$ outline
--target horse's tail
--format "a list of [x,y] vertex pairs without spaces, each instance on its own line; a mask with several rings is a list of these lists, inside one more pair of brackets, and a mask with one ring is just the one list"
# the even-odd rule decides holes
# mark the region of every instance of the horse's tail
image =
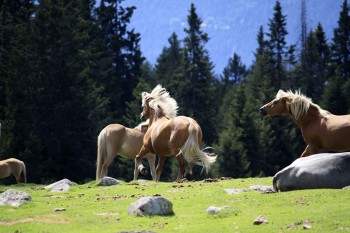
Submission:
[[106,131],[104,128],[100,133],[98,137],[98,143],[97,141],[98,146],[97,153],[97,163],[96,176],[96,180],[100,179],[102,174],[101,173],[103,164],[106,159],[107,155],[106,136]]
[[191,123],[189,126],[188,130],[189,134],[188,138],[183,146],[181,150],[181,152],[186,160],[190,163],[200,165],[208,172],[209,168],[210,168],[211,164],[215,162],[217,157],[214,153],[209,153],[204,150],[209,149],[208,147],[201,150],[199,146],[198,139],[199,127]]
[[24,162],[22,161],[21,160],[22,166],[22,171],[20,175],[21,179],[25,182],[23,183],[27,183],[26,172],[26,167]]

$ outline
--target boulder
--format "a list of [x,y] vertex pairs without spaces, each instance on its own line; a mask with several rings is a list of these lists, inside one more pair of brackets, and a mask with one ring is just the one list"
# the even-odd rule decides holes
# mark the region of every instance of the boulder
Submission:
[[66,179],[63,179],[47,186],[45,186],[45,189],[52,189],[51,192],[63,192],[68,191],[73,184],[70,180]]
[[121,182],[120,181],[116,179],[111,177],[106,176],[102,178],[98,184],[98,186],[106,186],[121,185]]
[[4,206],[7,205],[11,206],[18,207],[23,204],[27,202],[32,200],[30,196],[26,193],[21,191],[15,190],[10,189],[0,194],[0,206]]
[[129,215],[145,216],[162,215],[173,215],[174,213],[172,207],[172,203],[166,199],[160,196],[149,196],[147,197],[143,197],[141,198],[137,201],[133,203],[128,207],[128,211],[127,211]]

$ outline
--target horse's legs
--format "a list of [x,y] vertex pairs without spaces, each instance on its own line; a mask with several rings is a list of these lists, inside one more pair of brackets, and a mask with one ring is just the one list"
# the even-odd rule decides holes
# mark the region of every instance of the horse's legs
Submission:
[[161,173],[162,171],[165,159],[165,157],[163,156],[159,156],[158,164],[156,169],[157,179],[156,177],[156,182],[159,182]]
[[189,173],[191,176],[192,172],[192,169],[195,164],[195,163],[190,162],[187,166],[185,170],[185,172],[184,177],[186,177]]
[[156,155],[152,154],[153,155],[149,155],[147,158],[150,168],[151,174],[153,181],[156,181],[157,177],[156,174],[155,163],[156,159]]
[[184,174],[184,159],[181,153],[180,155],[176,156],[177,162],[178,160],[179,167],[177,179],[178,180],[182,179]]
[[149,152],[145,146],[146,145],[143,145],[140,150],[138,154],[136,155],[135,160],[135,167],[134,174],[134,179],[137,179],[137,177],[136,175],[135,177],[136,171],[137,169],[137,175],[138,175],[139,170],[138,169],[141,165],[142,164],[141,160],[144,156],[148,154]]
[[318,152],[318,148],[315,146],[311,145],[307,145],[304,151],[301,155],[300,157],[306,157],[313,154],[317,154]]
[[134,170],[134,180],[137,180],[138,178],[139,172],[137,159],[135,157],[134,161],[135,165]]
[[100,178],[102,178],[108,175],[108,168],[114,159],[115,155],[112,154],[107,152],[107,156],[105,161],[104,161],[102,166]]

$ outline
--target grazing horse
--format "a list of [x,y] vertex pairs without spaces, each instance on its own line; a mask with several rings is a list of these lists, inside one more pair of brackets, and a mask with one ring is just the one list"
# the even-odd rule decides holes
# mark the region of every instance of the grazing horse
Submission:
[[0,161],[0,179],[5,178],[11,175],[12,174],[15,176],[17,183],[23,182],[26,183],[26,167],[24,163],[24,162],[14,158],[10,158],[5,160]]
[[318,153],[321,150],[326,150],[336,152],[341,152],[350,150],[350,115],[334,115],[327,111],[322,109],[308,98],[298,92],[294,93],[290,91],[286,92],[279,90],[274,100],[260,108],[260,113],[264,115],[290,115],[301,130],[304,140],[307,145],[305,151],[300,155],[303,157]]
[[[203,166],[208,172],[210,165],[216,161],[216,157],[214,154],[205,152],[206,148],[202,150],[199,147],[202,141],[202,132],[200,127],[194,119],[183,116],[176,116],[178,107],[176,102],[165,89],[158,85],[153,89],[152,93],[142,92],[142,103],[143,111],[141,115],[149,120],[149,126],[143,140],[143,145],[136,157],[137,164],[139,163],[141,158],[149,153],[154,153],[159,156],[159,160],[156,171],[157,173],[157,181],[159,181],[163,166],[165,156],[175,156],[179,163],[179,171],[177,180],[181,179],[189,173],[190,173],[193,166],[197,164]],[[184,164],[183,157],[188,162],[188,166],[184,175]]]
[[[144,122],[133,128],[127,128],[122,125],[118,124],[111,124],[105,127],[100,133],[98,137],[97,167],[96,174],[96,180],[100,179],[107,175],[109,166],[117,154],[123,157],[128,158],[134,158],[139,151],[143,143],[143,138],[148,126],[148,122]],[[155,174],[155,166],[156,154],[149,153],[146,157],[149,163],[152,177],[154,181],[156,179]],[[138,177],[139,172],[145,174],[147,170],[140,162],[136,165],[135,161],[134,176],[135,181]]]
[[276,174],[273,179],[273,186],[275,191],[287,191],[305,189],[310,189],[331,188],[336,189],[345,187],[350,185],[350,152],[346,152],[344,153],[331,153],[315,154],[307,157],[297,158],[294,162],[277,173]]

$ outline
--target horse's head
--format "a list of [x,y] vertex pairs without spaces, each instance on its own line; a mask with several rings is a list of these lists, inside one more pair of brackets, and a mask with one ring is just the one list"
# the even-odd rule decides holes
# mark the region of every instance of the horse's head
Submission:
[[281,90],[277,93],[277,94],[275,99],[261,107],[260,109],[260,113],[263,115],[268,115],[270,116],[287,114],[289,113],[287,105],[288,104],[290,100],[288,96],[284,95],[286,93]]
[[146,92],[142,92],[142,107],[143,109],[140,115],[142,119],[143,117],[149,120],[151,112],[150,114],[151,109],[149,105],[149,102],[154,98],[150,97],[150,94]]
[[165,117],[170,119],[176,117],[178,107],[176,101],[172,98],[170,96],[166,89],[161,87],[161,85],[157,85],[152,91],[151,93],[143,92],[142,93],[142,103],[143,111],[140,115],[148,119],[154,118],[156,119],[161,117]]

